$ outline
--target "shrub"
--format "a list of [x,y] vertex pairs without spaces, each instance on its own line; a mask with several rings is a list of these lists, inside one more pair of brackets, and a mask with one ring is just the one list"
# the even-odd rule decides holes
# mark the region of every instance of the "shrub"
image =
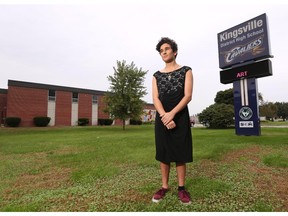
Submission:
[[112,125],[113,121],[113,119],[98,119],[98,124],[101,125]]
[[50,117],[38,116],[39,117],[34,117],[33,119],[35,126],[42,127],[46,127],[49,123],[51,119]]
[[81,126],[85,126],[89,125],[89,119],[87,118],[79,118],[78,121],[78,125]]
[[130,119],[130,125],[142,125],[142,121],[140,120]]
[[6,125],[10,127],[18,127],[21,121],[21,118],[19,117],[6,117],[5,122]]
[[204,125],[210,128],[218,129],[223,128],[227,128],[234,124],[234,118],[233,120],[234,114],[234,110],[233,105],[223,104],[213,104],[208,107],[202,111],[203,112],[199,114],[199,121]]

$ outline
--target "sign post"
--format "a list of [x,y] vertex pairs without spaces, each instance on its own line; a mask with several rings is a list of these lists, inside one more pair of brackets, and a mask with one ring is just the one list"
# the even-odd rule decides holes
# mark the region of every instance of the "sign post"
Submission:
[[259,115],[258,98],[257,79],[253,78],[248,79],[244,79],[237,81],[233,82],[234,100],[235,125],[236,133],[238,135],[257,135],[257,136],[261,135],[261,131]]
[[268,27],[266,14],[261,15],[222,32],[218,33],[219,66],[222,70],[220,73],[220,82],[224,84],[233,83],[234,101],[235,128],[237,135],[261,135],[259,112],[257,78],[268,76],[272,76],[272,62],[267,58],[271,58],[268,33]]

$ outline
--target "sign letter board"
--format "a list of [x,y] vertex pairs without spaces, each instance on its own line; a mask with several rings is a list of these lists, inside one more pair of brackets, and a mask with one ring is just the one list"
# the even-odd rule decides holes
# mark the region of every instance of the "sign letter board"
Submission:
[[257,78],[261,77],[270,76],[272,75],[272,65],[271,60],[267,59],[265,60],[264,60],[249,64],[238,67],[233,68],[221,71],[220,72],[220,82],[224,84],[233,83],[231,82],[235,81],[247,78]]
[[268,34],[267,17],[265,13],[245,22],[217,34],[218,40],[219,68],[224,69],[230,67],[237,64],[245,62],[249,60],[257,60],[266,58],[271,57],[270,51]]

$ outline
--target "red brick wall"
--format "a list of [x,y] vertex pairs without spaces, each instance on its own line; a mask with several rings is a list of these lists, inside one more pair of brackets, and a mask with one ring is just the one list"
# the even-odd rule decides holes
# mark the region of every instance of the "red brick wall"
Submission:
[[[34,126],[33,118],[37,116],[47,116],[48,100],[48,89],[43,89],[39,86],[38,88],[34,86],[30,88],[29,86],[22,87],[18,86],[10,85],[8,88],[8,94],[0,92],[0,124],[3,117],[3,111],[5,106],[7,106],[7,111],[6,116],[9,117],[15,116],[21,118],[21,124],[18,126]],[[64,90],[56,90],[55,126],[71,126],[72,102],[72,92]],[[92,123],[92,94],[88,93],[79,93],[78,98],[78,118],[89,118],[90,126]],[[105,118],[109,118],[109,114],[108,114],[103,111],[106,106],[103,95],[98,95],[98,119]],[[146,104],[144,108],[153,110],[155,109],[153,104]],[[117,119],[115,122],[116,125],[121,125],[122,121]]]
[[115,119],[114,121],[114,125],[123,125],[123,121],[119,119]]
[[86,94],[80,93],[78,96],[78,118],[88,118],[89,120],[89,125],[92,125],[92,95],[90,94]]
[[55,122],[55,126],[71,126],[71,121],[72,103],[72,92],[58,91],[56,91],[56,99]]
[[6,116],[7,100],[7,94],[5,93],[0,93],[0,124],[4,124],[4,119]]
[[21,122],[19,126],[34,126],[33,118],[37,116],[47,116],[48,93],[48,90],[42,89],[28,88],[22,87],[8,86],[7,105],[7,117],[21,117]]
[[103,110],[105,109],[106,105],[104,102],[104,98],[103,97],[105,96],[98,96],[98,119],[105,118],[109,118],[109,114],[108,113],[104,113]]

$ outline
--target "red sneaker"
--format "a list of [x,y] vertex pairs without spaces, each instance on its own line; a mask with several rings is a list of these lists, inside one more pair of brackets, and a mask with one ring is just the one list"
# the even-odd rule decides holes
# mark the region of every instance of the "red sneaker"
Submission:
[[185,190],[180,190],[178,193],[179,200],[184,204],[190,204],[191,202],[190,194]]
[[162,188],[161,189],[157,191],[154,195],[152,199],[152,203],[153,202],[157,203],[163,199],[165,195],[168,191],[168,189]]

